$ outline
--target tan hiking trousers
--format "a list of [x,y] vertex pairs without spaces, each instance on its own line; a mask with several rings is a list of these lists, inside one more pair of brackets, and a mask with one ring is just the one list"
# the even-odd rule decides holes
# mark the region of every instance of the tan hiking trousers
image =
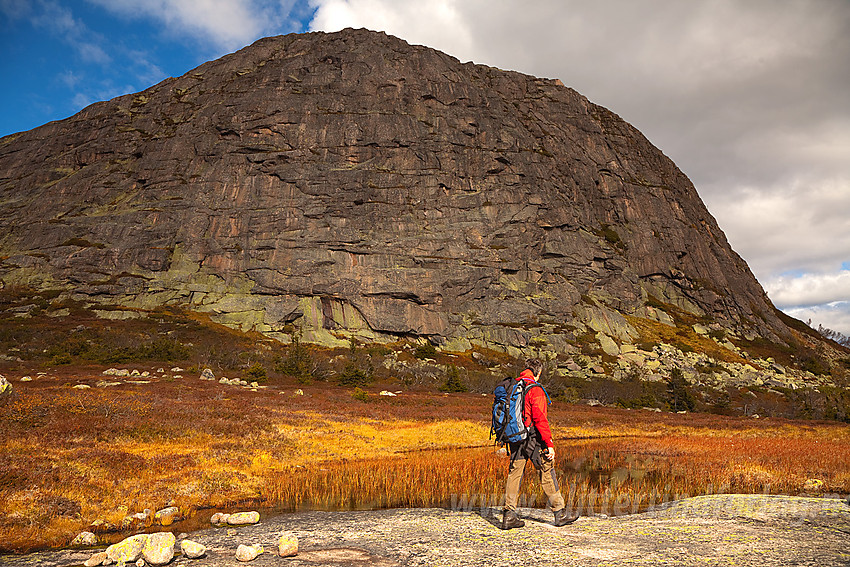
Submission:
[[[554,462],[541,459],[541,467],[537,467],[538,477],[544,491],[548,498],[548,505],[551,510],[556,511],[565,508],[565,502],[559,488],[554,468]],[[511,463],[506,483],[505,496],[505,510],[516,511],[521,483],[527,460],[518,455]]]

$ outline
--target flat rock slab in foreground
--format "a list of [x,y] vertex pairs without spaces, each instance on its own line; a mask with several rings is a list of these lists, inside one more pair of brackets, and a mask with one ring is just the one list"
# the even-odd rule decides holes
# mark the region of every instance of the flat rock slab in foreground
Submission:
[[[572,525],[558,529],[551,525],[551,514],[542,510],[521,510],[527,527],[506,532],[496,529],[492,510],[455,511],[438,509],[405,509],[368,512],[314,512],[285,515],[265,520],[256,526],[210,529],[192,534],[192,539],[207,546],[209,554],[201,561],[177,557],[171,565],[234,566],[234,552],[239,543],[261,543],[267,549],[274,549],[279,531],[290,530],[298,536],[303,551],[297,557],[284,559],[267,552],[249,564],[253,566],[349,565],[461,565],[468,566],[527,565],[705,565],[789,565],[846,566],[850,561],[850,508],[844,500],[764,496],[719,495],[687,499],[657,512],[618,517],[584,517]],[[23,565],[50,567],[78,565],[91,554],[66,551],[0,558],[0,565]]]

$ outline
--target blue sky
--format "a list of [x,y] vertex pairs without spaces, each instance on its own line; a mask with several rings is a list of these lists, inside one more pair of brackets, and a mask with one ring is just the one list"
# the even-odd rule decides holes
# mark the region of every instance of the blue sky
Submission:
[[[119,1],[0,0],[0,72],[6,79],[0,93],[0,136],[30,129],[49,121],[68,117],[91,103],[142,90],[170,76],[179,76],[208,60],[217,58],[264,35],[305,31],[314,10],[306,4],[290,11],[278,8],[279,3],[255,3],[253,19],[250,3],[226,2],[234,5],[243,4],[249,17],[234,23],[231,34],[226,33],[226,21],[191,22],[193,11],[168,10],[168,5],[182,2],[152,2],[124,3]],[[279,18],[264,18],[262,10],[269,10]],[[195,2],[201,11],[206,3],[213,6],[219,2]],[[131,4],[151,6],[148,10],[133,8]]]
[[144,89],[169,76],[179,76],[206,61],[227,54],[265,36],[314,30],[336,31],[345,27],[364,27],[393,34],[409,42],[435,47],[460,59],[557,79],[633,123],[689,176],[737,252],[743,256],[776,305],[796,317],[850,334],[850,96],[850,3],[846,0],[505,0],[0,0],[0,136],[68,117],[93,102]]

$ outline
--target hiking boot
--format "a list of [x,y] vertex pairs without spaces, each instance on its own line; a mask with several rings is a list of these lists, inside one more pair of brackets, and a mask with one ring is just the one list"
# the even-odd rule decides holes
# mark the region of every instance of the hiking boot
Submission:
[[525,526],[525,522],[518,517],[515,511],[506,510],[504,513],[503,520],[499,527],[503,530],[507,530],[515,528],[520,528]]
[[573,514],[570,513],[566,507],[560,510],[554,511],[554,525],[557,527],[564,526],[570,524],[574,522],[578,519],[580,515],[578,511]]

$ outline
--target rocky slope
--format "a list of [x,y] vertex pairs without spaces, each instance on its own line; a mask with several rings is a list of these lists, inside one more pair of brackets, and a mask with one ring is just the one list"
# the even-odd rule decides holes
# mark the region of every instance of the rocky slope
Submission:
[[90,106],[73,117],[0,139],[0,278],[4,284],[61,291],[63,297],[92,304],[138,309],[173,303],[211,313],[216,321],[286,339],[293,328],[301,328],[304,340],[337,345],[349,336],[378,341],[424,336],[450,350],[463,351],[477,345],[504,350],[535,345],[555,353],[568,352],[582,340],[598,340],[603,347],[635,341],[637,333],[624,314],[670,323],[670,307],[692,315],[734,336],[787,342],[791,334],[742,259],[733,251],[687,177],[634,127],[559,82],[459,61],[443,53],[364,29],[269,38],[140,92]]

